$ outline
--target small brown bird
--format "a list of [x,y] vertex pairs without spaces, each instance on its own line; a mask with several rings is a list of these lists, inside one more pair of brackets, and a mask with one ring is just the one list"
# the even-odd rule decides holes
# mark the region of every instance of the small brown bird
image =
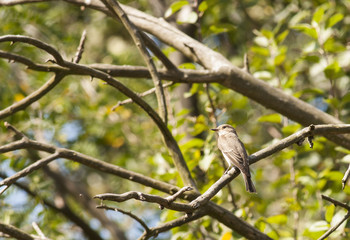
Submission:
[[243,144],[238,137],[236,130],[232,126],[227,124],[224,124],[210,130],[216,131],[218,135],[218,147],[222,153],[229,166],[225,173],[226,174],[233,165],[239,169],[243,177],[245,182],[246,190],[251,193],[255,193],[256,191],[255,187],[251,179],[251,175],[250,173],[248,156],[245,148]]

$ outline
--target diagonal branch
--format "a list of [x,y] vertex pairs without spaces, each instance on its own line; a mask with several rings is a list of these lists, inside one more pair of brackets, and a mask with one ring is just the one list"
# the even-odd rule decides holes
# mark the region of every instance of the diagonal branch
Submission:
[[58,84],[65,77],[65,73],[57,73],[56,75],[52,77],[43,85],[38,89],[26,97],[15,103],[4,109],[0,111],[0,119],[5,118],[21,110],[25,110],[28,106],[37,101],[44,96]]
[[3,233],[4,233],[16,239],[21,240],[35,240],[35,237],[32,236],[15,227],[14,226],[2,223],[0,223],[0,232]]
[[[130,98],[122,101],[120,101],[114,106],[112,108],[113,111],[120,106],[131,103],[133,103],[133,100]],[[150,89],[142,93],[139,93],[138,96],[140,97],[144,97],[153,93],[156,91],[156,88],[151,88],[153,89]],[[174,84],[172,83],[168,83],[163,85],[163,88],[166,88]]]
[[0,190],[0,195],[11,185],[19,179],[24,177],[36,170],[46,165],[52,161],[60,157],[60,156],[59,152],[54,152],[56,153],[52,154],[45,158],[39,160],[23,169],[19,171],[15,174],[5,179],[0,182],[0,187],[5,185],[8,186],[1,191]]
[[129,216],[135,220],[140,223],[145,230],[147,232],[151,231],[150,230],[146,223],[134,214],[130,212],[122,210],[123,209],[117,208],[109,207],[105,205],[102,205],[104,204],[98,206],[95,208],[102,209],[117,211]]
[[118,1],[112,0],[102,0],[102,1],[110,11],[118,17],[126,28],[135,43],[146,63],[152,77],[156,90],[156,94],[161,116],[167,126],[167,114],[166,99],[164,94],[164,90],[156,68],[152,59],[149,53],[146,48],[143,40],[139,30],[129,19],[127,15],[124,11],[119,5]]
[[322,195],[322,199],[326,200],[332,203],[336,206],[339,206],[346,209],[348,211],[346,215],[335,225],[332,227],[317,240],[322,240],[327,238],[328,237],[337,229],[338,229],[341,224],[345,221],[350,218],[350,206],[346,204],[340,202],[334,199],[324,195]]
[[[267,157],[288,147],[296,143],[299,143],[306,138],[316,135],[333,134],[346,134],[350,133],[350,124],[341,124],[335,125],[329,124],[331,125],[311,125],[277,142],[276,143],[249,156],[249,160],[250,164],[256,163],[262,159]],[[190,205],[195,209],[205,204],[221,190],[224,186],[230,182],[240,174],[240,172],[235,170],[233,167],[227,174],[225,174],[217,181],[204,193],[200,196],[191,202]]]
[[204,210],[199,210],[190,215],[185,215],[176,219],[177,220],[170,221],[149,229],[149,231],[145,231],[140,237],[139,240],[149,239],[149,238],[153,237],[157,237],[159,233],[167,231],[172,229],[173,228],[178,227],[187,223],[191,222],[200,218],[206,215],[206,211]]

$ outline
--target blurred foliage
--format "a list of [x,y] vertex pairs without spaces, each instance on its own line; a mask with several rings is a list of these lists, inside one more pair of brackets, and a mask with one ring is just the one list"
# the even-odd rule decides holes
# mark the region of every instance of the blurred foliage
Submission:
[[[349,73],[350,1],[295,1],[244,0],[240,1],[201,1],[198,11],[193,10],[190,18],[178,24],[196,23],[200,28],[198,35],[204,43],[223,54],[236,65],[243,67],[243,54],[247,54],[252,75],[320,109],[337,117],[344,122],[349,122],[350,112]],[[120,106],[113,112],[112,107],[125,97],[99,80],[86,77],[71,76],[66,78],[49,94],[23,111],[5,119],[33,138],[72,149],[145,175],[179,186],[183,184],[174,166],[157,128],[148,116],[134,104]],[[342,210],[321,200],[320,194],[326,194],[342,202],[349,201],[350,187],[341,190],[341,179],[349,163],[349,151],[338,147],[322,137],[316,137],[313,150],[305,143],[301,147],[293,146],[257,163],[251,167],[258,194],[252,195],[245,192],[241,176],[230,183],[234,196],[230,195],[226,187],[212,199],[275,239],[317,239],[343,214]],[[0,12],[0,34],[21,34],[35,37],[56,47],[67,60],[74,56],[82,31],[87,29],[87,42],[81,63],[96,63],[145,65],[123,26],[98,12],[59,1],[50,3],[30,4],[2,8]],[[210,117],[213,112],[204,85],[194,84],[190,92],[184,94],[187,98],[195,94],[199,102],[200,116],[188,117],[189,109],[175,110],[174,104],[179,100],[173,93],[177,85],[168,88],[170,103],[169,126],[178,142],[189,167],[202,192],[209,188],[224,172],[220,154],[216,146],[215,136],[209,129],[214,126]],[[265,108],[243,96],[216,84],[210,84],[209,91],[219,123],[228,123],[235,126],[249,153],[253,153],[302,128],[299,124]],[[2,222],[8,222],[32,234],[30,223],[35,220],[45,231],[47,237],[58,239],[75,238],[83,237],[78,229],[73,226],[63,217],[43,206],[40,198],[23,197],[23,201],[9,201],[22,192],[12,187],[0,200],[1,207],[0,214]],[[164,195],[158,191],[64,160],[53,163],[68,179],[87,187],[91,195],[107,192],[121,193],[132,190]],[[18,63],[8,63],[0,58],[0,108],[3,109],[26,96],[46,82],[53,74],[30,71]],[[237,235],[218,222],[205,217],[192,224],[173,229],[170,234],[161,234],[158,239],[210,239],[240,239]],[[137,214],[148,223],[156,225],[157,221],[170,221],[182,215],[173,211],[158,210],[156,206],[130,201],[117,206]],[[11,175],[34,160],[25,150],[1,155],[1,171]],[[25,182],[38,194],[54,201],[53,182],[40,170],[26,178]],[[1,49],[26,56],[38,62],[44,62],[49,58],[45,53],[27,45],[16,43],[12,45],[1,43]],[[138,237],[141,232],[138,224],[125,217],[115,213],[112,218],[119,224],[131,239]],[[136,92],[142,92],[152,87],[152,82],[146,79],[118,79]],[[171,17],[190,4],[186,1],[167,2],[166,17]],[[152,4],[145,0],[123,2],[142,10],[151,12]],[[331,235],[330,239],[347,239],[350,235],[347,224]],[[74,210],[93,225],[92,217],[83,213],[85,208],[74,203]],[[10,134],[1,124],[1,143],[7,142]],[[156,107],[155,96],[148,96],[144,98],[151,106]],[[185,63],[182,68],[198,68],[197,64]],[[174,50],[164,46],[164,52],[168,53]],[[186,132],[179,131],[182,126],[186,126]],[[103,231],[103,225],[95,228]]]

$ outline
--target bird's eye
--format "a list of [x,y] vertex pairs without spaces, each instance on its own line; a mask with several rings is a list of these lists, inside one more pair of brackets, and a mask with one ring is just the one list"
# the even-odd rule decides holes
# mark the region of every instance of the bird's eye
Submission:
[[222,127],[225,129],[226,127],[227,126]]

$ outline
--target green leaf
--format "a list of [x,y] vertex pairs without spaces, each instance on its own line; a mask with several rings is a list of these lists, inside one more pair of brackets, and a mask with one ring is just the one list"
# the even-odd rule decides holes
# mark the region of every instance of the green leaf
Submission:
[[167,18],[170,17],[170,16],[178,11],[184,6],[189,4],[189,2],[187,1],[177,1],[173,3],[172,3],[168,9],[166,11],[164,15],[166,19]]
[[276,40],[278,44],[282,43],[288,35],[289,34],[289,30],[286,30],[284,31],[280,34],[277,36]]
[[317,32],[311,25],[307,24],[298,24],[294,26],[291,28],[299,31],[317,40],[318,36]]
[[215,25],[211,25],[209,28],[209,29],[213,34],[217,34],[227,32],[233,31],[235,30],[235,26],[231,24],[217,24]]
[[198,11],[203,12],[205,12],[207,10],[208,6],[207,1],[202,1],[198,7]]
[[272,223],[282,225],[286,224],[288,219],[286,215],[285,214],[282,214],[273,216],[267,218],[267,222],[270,223]]
[[321,7],[318,7],[313,16],[312,21],[313,23],[317,23],[318,26],[321,21],[322,21],[324,14],[325,10],[323,6],[319,6]]
[[181,146],[181,148],[184,152],[185,151],[189,149],[200,148],[202,148],[204,144],[204,140],[198,138],[194,138],[190,140]]
[[332,220],[333,215],[334,215],[335,210],[335,206],[336,205],[332,204],[330,205],[329,205],[326,207],[325,220],[330,223]]
[[261,122],[266,122],[277,123],[281,123],[282,119],[281,115],[276,113],[274,114],[266,115],[259,118],[258,121]]
[[337,61],[334,61],[333,63],[327,66],[324,70],[324,72],[327,78],[330,79],[335,79],[340,77],[344,75],[344,73],[342,69],[339,65]]
[[338,13],[334,14],[332,17],[331,16],[328,20],[326,24],[326,28],[330,28],[339,22],[344,18],[344,15],[340,13]]

